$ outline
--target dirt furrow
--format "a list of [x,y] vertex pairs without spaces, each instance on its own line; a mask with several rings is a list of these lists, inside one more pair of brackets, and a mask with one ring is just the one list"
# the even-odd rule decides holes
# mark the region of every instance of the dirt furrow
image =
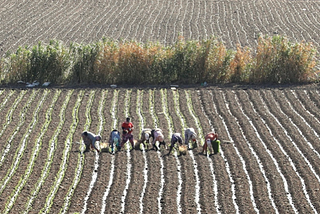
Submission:
[[[213,161],[214,170],[214,174],[216,179],[217,184],[218,198],[218,202],[217,202],[220,206],[221,212],[235,212],[234,206],[231,200],[232,196],[231,185],[230,179],[226,169],[226,165],[221,155],[217,155],[209,158]],[[203,116],[201,121],[207,121],[203,123],[205,126],[204,130],[208,130],[203,134],[205,135],[208,131],[209,133],[213,127],[216,131],[220,129],[214,124],[212,115],[210,116],[214,110],[208,105],[212,102],[212,98],[209,95],[207,90],[201,90],[198,92],[193,94],[199,98],[201,105],[199,105],[198,111],[201,111]],[[209,173],[210,167],[210,162],[204,169]],[[212,198],[212,206],[214,206],[214,198]],[[202,159],[206,159],[207,157],[201,155]],[[207,194],[210,198],[210,192],[207,192]],[[203,107],[203,112],[200,108]]]
[[[55,95],[55,91],[51,91],[43,102],[42,107],[37,114],[37,115],[33,124],[34,127],[32,131],[28,136],[27,143],[28,143],[25,149],[17,170],[14,176],[10,182],[10,186],[14,187],[14,191],[8,191],[7,189],[7,194],[11,194],[10,199],[11,201],[14,193],[15,195],[17,190],[22,191],[26,186],[20,182],[26,182],[33,172],[31,170],[30,174],[27,170],[27,166],[29,169],[29,165],[33,166],[35,159],[33,159],[35,154],[33,151],[39,143],[39,139],[42,130],[42,126],[46,118],[46,113],[50,105],[54,95]],[[26,200],[26,195],[23,195],[21,191],[16,198],[16,200],[12,208],[13,209],[15,204],[23,205]],[[19,205],[20,209],[12,212],[20,213],[23,211],[22,206]],[[35,107],[39,104],[35,103]]]
[[[278,159],[279,158],[278,162],[282,172],[287,181],[294,205],[299,212],[309,212],[311,211],[303,191],[303,184],[300,182],[304,182],[304,176],[303,179],[300,177],[301,173],[307,166],[301,156],[292,146],[291,140],[288,136],[287,130],[287,126],[284,132],[283,127],[288,123],[280,113],[272,99],[268,94],[258,90],[256,91],[248,91],[250,99],[254,104],[257,110],[260,114],[266,121],[271,130],[273,135],[277,140],[281,146],[281,147],[286,153],[292,159],[293,163],[290,162],[287,157],[285,158],[281,158],[279,153]],[[266,132],[265,137],[266,141],[268,141],[271,146],[269,147],[275,156],[276,152],[280,152],[279,150],[279,146],[273,144],[275,140],[269,141],[270,137]],[[266,105],[267,109],[265,108],[263,103],[259,100],[262,99]],[[272,115],[275,115],[278,121],[273,118]],[[270,113],[265,111],[269,109]],[[271,173],[270,176],[275,177]],[[296,166],[296,169],[291,168]],[[286,194],[283,191],[282,194]],[[296,173],[293,171],[297,170]],[[278,122],[279,120],[280,124]]]
[[[200,196],[201,211],[204,213],[215,213],[216,211],[215,203],[214,182],[212,175],[210,173],[210,164],[207,158],[203,155],[198,154],[202,151],[201,143],[204,142],[204,138],[201,140],[198,132],[199,147],[193,150],[195,155],[195,158],[198,164],[198,168],[200,180]],[[211,131],[210,125],[207,120],[201,109],[203,108],[203,102],[200,98],[198,92],[191,90],[190,92],[190,96],[192,100],[192,104],[196,115],[199,119],[200,124],[203,131],[201,134],[204,137],[207,132]],[[193,120],[189,119],[186,121],[190,124],[194,124],[194,129],[196,126]],[[216,155],[215,158],[219,158]]]
[[[177,168],[175,158],[171,155],[163,158],[164,165],[165,185],[164,183],[162,202],[162,212],[167,213],[177,213],[177,191],[178,183]],[[154,93],[155,103],[155,107],[154,112],[156,113],[159,120],[159,124],[158,128],[162,129],[166,142],[170,142],[169,129],[168,122],[164,114],[161,92],[160,94],[160,90],[155,90]],[[167,154],[167,151],[163,152]]]
[[[115,165],[113,183],[110,190],[109,194],[106,200],[106,213],[119,213],[121,209],[121,197],[123,196],[123,192],[126,184],[127,174],[126,176],[127,168],[127,157],[126,152],[124,148],[122,148],[121,151],[116,153],[115,156]],[[118,101],[117,105],[116,110],[117,115],[116,116],[118,119],[116,129],[117,127],[120,131],[121,129],[121,125],[125,119],[124,115],[125,107],[125,103],[126,91],[124,90],[119,90]]]
[[[214,126],[219,127],[219,138],[222,142],[221,147],[227,160],[229,164],[230,169],[232,178],[234,180],[235,190],[236,203],[239,208],[240,213],[246,210],[254,211],[252,200],[251,202],[250,188],[247,175],[243,168],[250,164],[255,165],[253,155],[249,153],[247,149],[242,149],[248,152],[241,155],[241,146],[246,146],[245,140],[241,133],[237,124],[232,115],[231,116],[226,108],[226,104],[219,90],[213,90],[207,93],[208,97],[207,98],[209,101],[211,95],[211,102],[207,103],[207,104],[210,109],[211,114],[208,115],[211,119]],[[228,130],[225,130],[225,126],[219,117],[220,114],[225,120]],[[227,140],[232,140],[234,144],[227,144],[223,143],[225,138]],[[254,178],[261,179],[262,176],[260,174]],[[240,151],[241,156],[238,155],[236,148]],[[258,187],[261,180],[257,180],[256,181]],[[241,157],[245,160],[244,163],[241,163]],[[229,139],[229,133],[232,138],[233,139]],[[252,185],[255,186],[256,182]],[[217,116],[215,112],[218,112]],[[263,192],[261,189],[259,192]]]
[[[27,131],[28,125],[32,120],[34,111],[37,105],[37,100],[31,100],[35,103],[29,103],[28,105],[28,100],[33,98],[33,91],[28,91],[24,96],[20,103],[17,106],[12,115],[12,120],[8,126],[6,126],[6,130],[3,133],[2,137],[6,142],[1,149],[0,158],[1,156],[0,173],[0,177],[1,185],[10,169],[15,160],[14,157],[23,140],[24,133]],[[42,94],[41,92],[37,91],[38,95]]]
[[[245,91],[239,90],[235,92],[237,99],[241,101],[241,106],[245,114],[249,117],[253,124],[256,128],[261,139],[260,143],[254,143],[258,140],[250,139],[253,140],[251,144],[256,148],[257,152],[265,151],[273,155],[269,157],[274,157],[277,162],[274,164],[279,164],[279,170],[281,171],[270,172],[266,170],[268,179],[270,183],[271,187],[271,193],[278,210],[280,213],[285,211],[284,204],[290,208],[290,201],[288,201],[287,195],[282,193],[286,192],[285,186],[287,185],[286,180],[281,179],[281,173],[285,175],[288,170],[292,170],[286,159],[286,156],[281,151],[278,147],[276,140],[270,140],[270,138],[274,137],[272,132],[273,128],[267,122],[267,126],[263,123],[267,120],[264,119],[265,113],[262,109],[261,113],[259,108],[264,105],[263,104],[252,102],[253,106],[251,106],[251,101],[247,95]],[[265,167],[267,169],[271,170],[272,168],[270,163],[263,158],[261,160],[263,164],[269,166],[269,168]],[[266,183],[262,185],[265,189],[269,183]],[[258,157],[267,156],[267,153],[264,156],[262,152]],[[248,135],[256,137],[254,132]],[[265,150],[267,149],[263,146],[263,142],[267,147],[268,151]],[[235,99],[234,95],[230,94],[233,99]],[[253,101],[257,101],[256,97]],[[266,200],[270,202],[270,198]],[[247,121],[249,119],[243,118]],[[263,120],[258,118],[262,117]],[[257,196],[261,196],[258,193]]]
[[[47,177],[35,199],[33,208],[33,212],[39,212],[44,206],[45,200],[50,192],[51,188],[55,181],[58,172],[61,166],[60,164],[63,156],[64,144],[67,136],[66,136],[69,131],[72,120],[72,116],[71,112],[75,105],[76,101],[78,97],[78,92],[75,90],[71,97],[64,114],[64,123],[61,131],[58,136],[56,140],[55,148],[52,161],[50,170]],[[64,100],[59,99],[56,106],[63,106]],[[57,204],[51,208],[53,211],[62,208]],[[51,138],[55,130],[53,128]],[[59,120],[57,122],[58,124],[60,120],[60,116],[58,116]],[[36,180],[37,180],[41,177],[39,175]],[[61,188],[65,188],[62,185]],[[52,149],[51,147],[47,149]],[[46,163],[46,160],[43,162]],[[58,114],[61,112],[57,112]],[[48,143],[51,144],[51,142]],[[31,188],[34,189],[34,187]]]
[[[305,180],[307,187],[307,191],[311,198],[313,202],[319,201],[320,192],[318,191],[320,187],[320,172],[318,168],[320,161],[320,156],[319,152],[315,151],[313,145],[318,144],[319,139],[314,134],[314,130],[310,129],[302,118],[294,112],[291,108],[293,104],[297,109],[299,107],[298,102],[290,103],[288,101],[282,92],[283,91],[273,90],[273,96],[277,101],[282,111],[286,116],[290,118],[290,122],[286,122],[286,127],[292,127],[292,137],[295,143],[299,149],[303,154],[304,158],[303,162],[306,164],[304,168],[299,162],[299,167],[301,167],[301,175]],[[319,209],[319,203],[312,203]],[[319,182],[314,182],[316,180]]]
[[[143,200],[143,213],[159,213],[158,200],[159,193],[161,186],[161,164],[159,159],[159,155],[153,150],[148,150],[146,154],[148,162],[148,181],[145,192]],[[144,119],[144,123],[145,127],[143,128],[149,128],[153,129],[158,121],[154,121],[151,114],[150,105],[154,108],[154,104],[150,98],[150,93],[152,93],[148,90],[144,92],[142,99],[141,97],[142,106],[141,111]],[[150,144],[150,148],[152,148]],[[139,137],[140,139],[140,134]]]
[[[8,95],[12,93],[8,91],[7,92],[7,98],[1,103],[1,107],[0,116],[2,123],[1,121],[0,130],[0,136],[6,136],[7,139],[9,135],[13,131],[12,129],[16,126],[17,126],[18,121],[16,116],[15,124],[13,124],[11,129],[8,129],[10,122],[11,124],[12,117],[7,118],[9,117],[8,116],[16,114],[20,114],[19,113],[20,110],[14,110],[16,113],[13,114],[13,112],[11,114],[12,109],[15,104],[15,101],[19,96],[22,91],[16,91],[10,96]],[[1,144],[0,147],[0,151],[2,151],[6,146],[5,144]],[[22,101],[21,103],[20,101],[20,105],[24,105],[22,104],[26,101]],[[20,109],[21,107],[18,108]]]
[[[143,175],[144,167],[144,160],[142,152],[139,150],[131,150],[131,162],[132,166],[131,171],[131,179],[126,199],[125,210],[126,213],[138,213],[140,209],[140,198],[142,190],[144,183],[144,173]],[[129,110],[129,114],[134,127],[133,136],[136,141],[139,137],[141,128],[141,124],[139,122],[139,117],[136,112],[137,108],[137,90],[135,89],[131,91],[131,96]],[[122,123],[125,120],[123,119]]]
[[[99,102],[90,101],[91,90],[85,90],[83,100],[82,98],[77,117],[77,121],[75,133],[73,134],[72,141],[72,148],[69,153],[68,168],[64,176],[63,180],[61,184],[62,188],[59,188],[53,201],[53,207],[58,208],[50,211],[53,213],[57,213],[60,212],[64,205],[65,197],[68,193],[68,192],[72,185],[75,178],[76,169],[78,164],[79,152],[82,152],[81,147],[77,142],[82,142],[81,135],[85,128],[84,126],[86,123],[86,110],[88,105],[90,108],[90,102],[94,103],[93,104],[90,109],[91,115],[91,125],[95,127],[99,122],[97,118],[93,118],[92,113],[93,109],[98,108]],[[94,134],[97,131],[89,128],[90,129],[86,131],[92,131]],[[99,95],[99,90],[95,91],[95,96]],[[89,153],[84,153],[84,157]],[[93,156],[91,153],[89,157]]]

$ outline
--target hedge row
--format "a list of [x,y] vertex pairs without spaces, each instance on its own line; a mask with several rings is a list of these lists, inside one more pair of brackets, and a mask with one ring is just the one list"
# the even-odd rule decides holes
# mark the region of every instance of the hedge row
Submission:
[[133,41],[117,41],[105,38],[95,43],[89,44],[76,44],[64,45],[61,41],[51,40],[49,44],[45,45],[40,42],[31,48],[27,47],[19,47],[15,53],[8,54],[0,60],[0,84],[6,84],[15,83],[19,80],[31,82],[37,79],[40,83],[48,81],[58,84],[93,84],[161,84],[174,83],[185,84],[216,83],[296,83],[317,81],[317,50],[309,43],[302,42],[298,43],[291,43],[286,37],[278,36],[259,36],[257,50],[238,46],[236,50],[227,49],[225,45],[215,37],[206,40],[196,41],[187,41],[181,36],[172,46],[164,46],[160,43],[150,42],[144,44]]

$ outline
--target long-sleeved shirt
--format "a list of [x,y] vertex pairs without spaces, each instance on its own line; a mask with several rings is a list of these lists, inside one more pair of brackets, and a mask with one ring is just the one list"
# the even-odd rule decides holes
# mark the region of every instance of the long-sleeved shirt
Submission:
[[120,136],[120,132],[117,130],[113,130],[110,134],[109,143],[112,144],[113,144],[116,137],[118,140],[119,143],[121,139]]
[[95,147],[96,149],[95,144],[97,135],[96,137],[96,135],[92,133],[87,131],[87,136],[85,136],[84,135],[84,131],[82,134],[82,136],[84,136],[84,138],[83,139],[85,143],[91,143],[94,149]]
[[186,129],[185,130],[185,144],[189,144],[188,143],[191,139],[193,135],[195,139],[197,135],[196,134],[194,129],[192,128],[188,128]]
[[182,144],[182,140],[181,135],[180,133],[174,133],[173,135],[172,133],[171,144],[171,148],[176,142],[180,142],[178,143]]
[[162,142],[164,141],[164,136],[160,130],[155,130],[154,133],[153,143],[152,141],[153,145],[157,142],[155,141]]

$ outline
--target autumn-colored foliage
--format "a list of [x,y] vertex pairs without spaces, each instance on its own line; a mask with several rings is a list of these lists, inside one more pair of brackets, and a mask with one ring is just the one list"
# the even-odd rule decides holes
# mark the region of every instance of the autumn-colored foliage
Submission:
[[209,83],[294,83],[317,81],[316,61],[317,51],[309,42],[291,43],[286,37],[276,36],[271,37],[265,36],[260,36],[256,50],[238,45],[236,50],[228,50],[222,42],[213,37],[206,40],[196,41],[187,41],[180,35],[176,42],[168,47],[159,43],[151,42],[144,44],[133,41],[117,41],[105,38],[95,43],[86,45],[73,43],[68,46],[59,41],[52,40],[48,45],[39,44],[31,48],[21,47],[13,54],[9,54],[1,60],[0,67],[1,83],[13,83],[18,80],[29,81],[37,80],[41,82],[50,81],[59,84],[75,83],[80,84],[164,84],[168,83],[191,84],[197,84],[205,81]]

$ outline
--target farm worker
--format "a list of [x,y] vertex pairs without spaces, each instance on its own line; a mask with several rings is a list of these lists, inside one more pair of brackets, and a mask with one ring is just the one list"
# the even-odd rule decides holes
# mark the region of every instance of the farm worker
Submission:
[[82,138],[86,146],[86,148],[85,152],[89,152],[90,151],[90,147],[94,149],[98,152],[100,152],[95,146],[95,142],[97,141],[101,141],[101,136],[93,134],[93,133],[86,131],[84,131],[81,135]]
[[150,132],[153,134],[151,134],[153,138],[152,145],[153,145],[153,149],[157,151],[158,149],[156,145],[154,144],[158,141],[160,143],[159,146],[162,144],[163,145],[165,145],[164,136],[161,129],[155,129]]
[[207,153],[207,150],[208,146],[211,152],[214,146],[214,153],[217,154],[219,152],[220,142],[218,139],[218,135],[216,134],[217,133],[212,132],[208,133],[205,137],[205,142],[203,146],[202,153],[205,154]]
[[151,137],[154,138],[154,132],[157,131],[158,131],[162,133],[164,132],[159,128],[156,128],[152,130],[151,133]]
[[168,154],[167,154],[168,156],[171,152],[174,146],[178,141],[179,145],[182,145],[182,138],[180,133],[174,133],[173,135],[172,133],[171,143]]
[[197,135],[194,129],[192,128],[189,128],[185,129],[185,143],[187,146],[189,150],[189,143],[191,139],[192,141],[192,145],[197,145],[197,141],[196,139]]
[[124,144],[125,143],[129,140],[131,144],[133,150],[134,146],[134,142],[132,132],[134,128],[133,124],[131,122],[129,117],[127,117],[125,122],[122,123],[122,128],[123,132],[121,146],[122,148]]
[[114,129],[110,134],[109,143],[110,144],[112,149],[112,154],[114,151],[114,145],[116,146],[119,151],[120,149],[120,145],[119,145],[121,140],[120,137],[120,132],[118,130]]
[[144,143],[145,141],[148,142],[149,140],[150,138],[151,140],[151,131],[153,131],[149,128],[146,128],[142,130],[141,135],[140,143]]

